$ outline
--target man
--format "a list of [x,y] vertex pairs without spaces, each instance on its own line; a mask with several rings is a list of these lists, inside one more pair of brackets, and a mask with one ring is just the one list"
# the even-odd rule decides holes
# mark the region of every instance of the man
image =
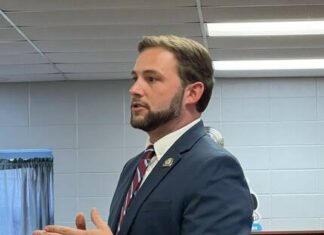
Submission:
[[[206,49],[201,45],[189,39],[168,35],[145,37],[139,44],[138,49],[140,53],[132,70],[133,83],[129,91],[131,95],[131,125],[148,133],[148,145],[153,145],[150,150],[153,156],[146,160],[143,176],[140,170],[143,166],[143,153],[128,161],[122,172],[111,204],[108,222],[109,228],[96,211],[92,209],[91,216],[97,228],[93,230],[85,230],[84,216],[78,215],[76,219],[78,229],[56,226],[50,226],[46,227],[47,234],[81,235],[111,235],[202,235],[206,234],[221,235],[250,235],[252,220],[252,209],[250,193],[241,168],[236,159],[228,152],[220,146],[216,144],[204,130],[203,122],[200,118],[201,114],[207,107],[213,88],[213,71],[211,59]],[[46,234],[44,231],[38,231],[33,234]]]

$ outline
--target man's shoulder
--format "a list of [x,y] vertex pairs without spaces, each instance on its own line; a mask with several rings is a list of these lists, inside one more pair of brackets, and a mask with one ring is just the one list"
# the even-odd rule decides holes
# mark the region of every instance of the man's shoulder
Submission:
[[211,139],[209,135],[205,135],[197,141],[192,147],[190,151],[192,154],[192,158],[196,158],[200,161],[209,160],[215,160],[216,157],[218,161],[224,158],[229,158],[234,159],[236,162],[237,160],[233,154],[223,147],[217,143],[212,139]]
[[140,153],[135,156],[126,161],[126,162],[123,168],[123,171],[127,170],[131,167],[135,165],[137,165],[138,160],[142,153]]

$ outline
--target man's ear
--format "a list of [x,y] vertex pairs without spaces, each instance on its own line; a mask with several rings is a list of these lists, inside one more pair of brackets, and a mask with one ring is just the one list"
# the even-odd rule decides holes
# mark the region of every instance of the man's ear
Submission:
[[196,104],[200,99],[204,91],[204,84],[201,82],[196,82],[191,84],[190,84],[186,86],[185,90],[185,103],[188,104]]

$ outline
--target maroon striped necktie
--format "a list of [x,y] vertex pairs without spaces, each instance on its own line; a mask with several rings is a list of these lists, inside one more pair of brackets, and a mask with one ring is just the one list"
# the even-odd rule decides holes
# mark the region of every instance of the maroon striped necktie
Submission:
[[124,203],[122,208],[121,211],[116,235],[118,235],[120,230],[120,227],[126,214],[127,210],[128,209],[133,198],[136,194],[139,188],[146,170],[149,163],[149,162],[154,155],[155,154],[154,147],[153,145],[149,145],[144,152],[138,163],[138,165],[136,171],[134,175],[133,180],[126,195]]

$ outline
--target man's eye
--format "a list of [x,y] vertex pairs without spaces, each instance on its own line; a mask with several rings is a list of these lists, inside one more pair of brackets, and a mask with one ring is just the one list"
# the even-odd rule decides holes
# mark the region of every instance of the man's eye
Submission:
[[151,76],[146,78],[148,79],[147,80],[150,82],[155,82],[156,80],[156,78]]
[[133,76],[131,79],[135,82],[137,80],[137,76]]

